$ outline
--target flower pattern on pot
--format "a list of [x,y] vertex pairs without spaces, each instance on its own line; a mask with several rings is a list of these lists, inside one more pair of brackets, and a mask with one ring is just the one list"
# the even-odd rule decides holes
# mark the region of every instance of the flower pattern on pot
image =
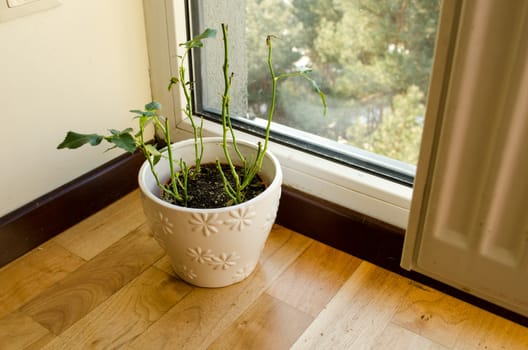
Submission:
[[232,278],[233,278],[234,281],[240,281],[248,277],[252,270],[251,269],[250,265],[248,264],[241,268],[236,271]]
[[192,280],[196,278],[197,276],[197,274],[191,269],[184,265],[182,265],[181,268],[181,273],[189,279]]
[[210,249],[207,249],[205,252],[202,248],[198,247],[196,248],[187,248],[187,254],[191,259],[191,261],[194,261],[200,263],[207,263],[211,261],[214,256],[214,255]]
[[165,215],[161,212],[156,212],[158,213],[153,213],[149,216],[154,218],[152,224],[152,232],[153,236],[161,247],[165,249],[166,248],[165,241],[165,235],[173,235],[173,225]]
[[275,221],[276,217],[276,212],[275,210],[273,211],[268,213],[265,218],[265,222],[263,226],[262,227],[263,231],[266,232],[270,231]]
[[162,212],[158,212],[158,223],[161,227],[163,233],[166,234],[172,235],[173,233],[173,225],[169,220]]
[[235,260],[238,260],[240,257],[234,252],[230,254],[222,253],[217,256],[212,256],[211,261],[207,262],[216,270],[220,268],[224,270],[225,270],[237,264],[236,263]]
[[256,214],[252,206],[244,206],[236,210],[229,212],[231,219],[226,219],[226,223],[232,230],[236,230],[241,231],[246,227],[252,225],[252,219]]
[[[266,166],[263,170],[263,178],[272,180],[269,189],[247,203],[230,207],[211,210],[198,210],[182,209],[177,207],[171,208],[159,198],[155,179],[150,172],[147,160],[142,167],[139,176],[143,207],[153,234],[165,250],[177,275],[184,280],[194,285],[205,287],[222,287],[239,282],[253,273],[261,250],[276,216],[276,209],[280,196],[280,186],[274,186],[275,180],[280,180],[280,169],[273,158],[266,160]],[[173,147],[185,158],[193,159],[194,143],[184,141]],[[210,140],[205,140],[204,146],[216,149],[222,138],[215,138]],[[253,146],[241,143],[241,151],[250,155],[254,154]],[[167,177],[168,167],[164,166],[160,168],[163,178]],[[247,235],[240,236],[247,231]]]
[[201,232],[204,236],[208,237],[212,234],[216,234],[219,230],[217,226],[223,223],[221,220],[217,220],[219,214],[199,213],[193,213],[192,218],[189,222],[192,226],[192,230]]

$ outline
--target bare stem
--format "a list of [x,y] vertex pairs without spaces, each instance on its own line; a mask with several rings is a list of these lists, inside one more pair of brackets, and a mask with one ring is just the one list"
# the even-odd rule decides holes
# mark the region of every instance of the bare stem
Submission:
[[187,84],[185,80],[185,71],[184,66],[185,60],[188,54],[191,49],[189,47],[185,52],[181,59],[180,63],[179,72],[179,82],[185,97],[186,102],[186,106],[184,111],[190,122],[192,127],[193,131],[195,154],[195,165],[196,173],[199,173],[201,170],[201,162],[203,155],[203,147],[201,133],[202,135],[202,126],[203,120],[199,128],[197,125],[196,125],[193,114],[194,113],[191,99],[192,90],[192,86],[190,82]]
[[[222,28],[224,47],[224,63],[223,67],[224,83],[224,93],[222,97],[222,116],[223,138],[222,146],[226,160],[235,182],[235,188],[236,196],[235,202],[238,203],[242,201],[240,179],[236,171],[236,168],[233,163],[227,145],[227,139],[228,131],[230,131],[232,136],[234,134],[231,127],[229,106],[230,102],[230,89],[232,81],[232,77],[229,73],[228,44],[227,25],[222,23]],[[232,142],[236,149],[236,139],[233,138]],[[223,176],[224,182],[227,181]]]

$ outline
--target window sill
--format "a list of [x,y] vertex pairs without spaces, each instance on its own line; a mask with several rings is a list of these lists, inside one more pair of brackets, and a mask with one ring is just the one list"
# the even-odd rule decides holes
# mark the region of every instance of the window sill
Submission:
[[[270,143],[270,150],[280,161],[284,175],[283,184],[287,186],[367,216],[400,228],[406,229],[412,193],[412,188],[342,165],[275,143]],[[184,119],[178,126],[174,140],[181,140],[192,136],[190,122]],[[221,126],[215,122],[204,120],[204,135],[209,136],[221,135]],[[257,137],[243,132],[237,132],[240,137],[253,142],[261,140]]]

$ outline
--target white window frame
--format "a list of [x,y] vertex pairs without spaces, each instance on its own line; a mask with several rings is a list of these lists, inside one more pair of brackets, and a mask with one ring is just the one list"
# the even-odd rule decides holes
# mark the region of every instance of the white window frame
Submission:
[[[414,190],[407,186],[343,165],[280,144],[271,142],[270,151],[276,155],[281,163],[284,175],[283,184],[288,186],[403,229],[407,228],[411,199]],[[177,67],[178,43],[186,41],[186,12],[184,0],[144,0],[148,44],[151,69],[151,86],[154,98],[163,104],[165,115],[176,122],[177,128],[174,132],[173,140],[179,140],[191,137],[190,123],[182,117],[181,109],[183,98],[178,92],[169,95],[166,88],[169,77],[176,75]],[[449,33],[439,33],[435,55],[435,60],[447,60],[446,56]],[[217,123],[205,120],[204,125],[205,135],[221,135],[221,126]],[[438,101],[440,97],[432,95],[441,93],[441,88],[434,88],[435,82],[431,82],[429,101]],[[241,138],[256,141],[258,137],[240,132]],[[438,84],[443,84],[440,77]]]

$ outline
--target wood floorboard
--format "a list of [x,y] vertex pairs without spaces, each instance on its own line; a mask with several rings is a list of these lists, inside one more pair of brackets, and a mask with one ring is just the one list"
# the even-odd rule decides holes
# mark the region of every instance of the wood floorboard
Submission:
[[145,224],[140,229],[133,231],[110,247],[69,274],[61,280],[47,289],[23,306],[20,310],[57,335],[84,317],[111,296],[122,288],[160,258],[163,254],[162,250],[149,234]]
[[53,241],[49,241],[26,254],[23,258],[16,260],[0,269],[0,318],[22,306],[42,292],[67,276],[78,267],[82,266],[85,261]]
[[528,349],[528,329],[520,325],[448,295],[318,242],[278,225],[274,226],[255,272],[242,282],[229,287],[214,289],[193,287],[180,280],[173,272],[168,259],[151,235],[141,211],[139,195],[136,191],[0,269],[0,349],[298,349]]
[[313,317],[286,303],[265,293],[256,300],[256,302],[247,310],[221,334],[217,338],[209,347],[211,349],[285,349],[289,348],[303,332],[309,324],[313,321]]
[[[311,245],[273,284],[267,291],[267,293],[310,315],[315,318],[340,288],[343,284],[354,272],[360,264],[360,260],[348,254],[344,253],[318,242],[314,241]],[[302,292],[301,294],[299,288],[302,285]]]

